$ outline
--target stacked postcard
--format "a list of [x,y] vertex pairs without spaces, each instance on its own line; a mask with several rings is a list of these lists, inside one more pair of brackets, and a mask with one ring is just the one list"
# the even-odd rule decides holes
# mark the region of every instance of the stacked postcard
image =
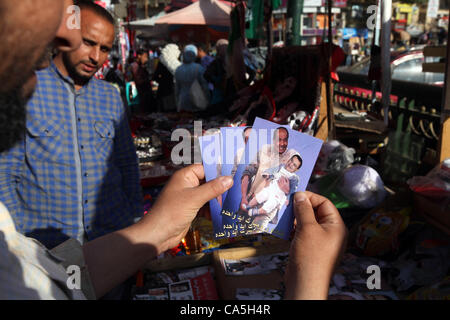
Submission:
[[227,238],[260,233],[268,233],[283,239],[287,240],[291,233],[294,219],[293,210],[293,196],[296,192],[305,190],[322,146],[323,141],[306,134],[293,130],[288,125],[280,125],[257,117],[252,127],[229,127],[221,128],[219,132],[215,131],[207,132],[199,140],[206,180],[210,181],[220,176],[232,176],[234,180],[234,186],[224,194],[210,201],[211,216],[216,239]]

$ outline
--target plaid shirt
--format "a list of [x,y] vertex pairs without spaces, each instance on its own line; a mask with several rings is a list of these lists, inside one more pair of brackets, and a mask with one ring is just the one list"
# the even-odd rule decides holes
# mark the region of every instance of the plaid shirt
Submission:
[[24,140],[8,152],[0,156],[0,200],[6,205],[14,219],[19,232],[37,239],[51,249],[71,237],[81,241],[90,240],[130,225],[136,217],[140,217],[143,213],[137,156],[121,99],[116,89],[106,82],[92,78],[81,90],[75,91],[73,80],[61,75],[53,63],[49,68],[38,72],[38,84],[35,92],[27,107],[27,129]]

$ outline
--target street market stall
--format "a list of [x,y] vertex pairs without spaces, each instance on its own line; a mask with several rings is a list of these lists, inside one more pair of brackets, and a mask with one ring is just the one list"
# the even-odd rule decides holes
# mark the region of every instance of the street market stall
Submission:
[[230,15],[231,9],[230,5],[218,0],[200,0],[182,9],[174,11],[154,21],[156,25],[165,25],[170,26],[170,36],[173,41],[184,43],[202,41],[206,43],[212,43],[222,38],[228,38],[228,34],[230,26]]
[[[356,150],[336,139],[334,128],[333,94],[331,90],[334,70],[343,57],[339,49],[329,43],[315,46],[290,46],[272,49],[269,42],[267,64],[261,78],[251,83],[241,82],[243,70],[236,68],[231,71],[231,80],[238,88],[225,105],[213,112],[175,113],[141,115],[132,120],[132,128],[141,163],[142,183],[144,188],[146,212],[151,215],[151,207],[166,181],[175,170],[183,166],[174,164],[169,157],[177,141],[172,141],[172,132],[176,129],[188,129],[192,138],[192,160],[201,159],[197,140],[206,130],[227,127],[251,126],[255,118],[259,117],[321,139],[324,143],[307,189],[328,197],[339,210],[350,233],[347,250],[335,272],[330,284],[329,298],[339,300],[448,299],[450,278],[450,165],[444,159],[431,170],[421,167],[414,171],[415,175],[402,175],[402,185],[391,185],[388,179],[396,169],[391,165],[396,159],[406,163],[397,153],[406,143],[397,131],[362,122],[358,125],[367,131],[386,134],[391,142],[390,146],[376,151],[385,156],[383,165],[369,148]],[[236,299],[280,300],[285,290],[282,284],[290,242],[265,234],[218,239],[214,236],[209,203],[199,213],[188,234],[178,246],[157,260],[151,262],[138,275],[132,294],[132,299],[197,300]],[[230,23],[231,8],[219,1],[201,0],[192,5],[157,19],[156,24],[171,24],[233,26],[240,24]],[[229,53],[244,40],[241,30],[233,29],[230,33],[237,37],[230,44]],[[211,21],[201,14],[213,9],[216,14],[227,12],[227,18]],[[382,278],[376,284],[370,281],[372,266],[378,267]],[[350,128],[348,122],[337,115],[338,123],[341,127]],[[411,160],[415,149],[401,155]],[[385,118],[378,118],[381,122],[390,116],[385,106]],[[196,128],[194,121],[202,121],[201,129]],[[245,58],[239,55],[232,58],[239,62]],[[367,140],[364,136],[357,135],[358,140]]]

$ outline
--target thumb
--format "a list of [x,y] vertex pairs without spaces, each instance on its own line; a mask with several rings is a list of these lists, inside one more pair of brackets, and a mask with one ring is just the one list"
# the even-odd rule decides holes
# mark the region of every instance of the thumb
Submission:
[[309,224],[318,224],[315,216],[314,210],[310,201],[306,193],[302,192],[297,192],[294,196],[294,213],[296,218],[300,225]]
[[207,202],[221,195],[233,186],[233,180],[231,176],[222,176],[192,189],[191,192],[191,199],[200,207],[204,205]]

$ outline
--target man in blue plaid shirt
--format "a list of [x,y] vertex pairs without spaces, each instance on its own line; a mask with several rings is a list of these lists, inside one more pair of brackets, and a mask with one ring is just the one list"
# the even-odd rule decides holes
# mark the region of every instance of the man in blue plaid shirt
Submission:
[[82,243],[131,225],[143,213],[137,156],[121,98],[116,89],[106,82],[95,79],[94,75],[107,59],[115,40],[114,19],[106,10],[96,5],[80,5],[82,18],[86,19],[81,27],[82,43],[80,48],[71,52],[62,52],[57,55],[49,68],[38,72],[38,85],[27,107],[27,128],[24,141],[0,157],[0,201],[4,203],[13,217],[19,232],[39,240],[50,249],[72,237]]
[[[211,181],[201,184],[205,177],[203,165],[192,165],[176,172],[166,185],[152,208],[151,212],[131,226],[100,237],[81,246],[79,242],[73,239],[68,240],[51,251],[35,240],[18,233],[9,211],[0,201],[0,299],[94,299],[102,296],[144,267],[151,260],[177,245],[186,234],[199,210],[207,203],[227,191],[233,184],[232,177],[223,176]],[[41,59],[47,46],[51,44],[60,50],[68,51],[75,50],[81,43],[80,32],[68,28],[64,21],[73,17],[65,9],[73,5],[72,0],[0,0],[0,53],[0,142],[0,152],[6,152],[24,137],[21,133],[25,130],[25,104],[36,85],[36,78],[33,70],[41,66]],[[332,271],[338,263],[338,256],[344,249],[346,229],[338,211],[329,200],[314,194],[298,193],[295,197],[295,212],[298,223],[292,243],[286,275],[286,299],[322,299],[327,298]],[[80,287],[74,287],[68,267],[78,267],[81,274]]]

